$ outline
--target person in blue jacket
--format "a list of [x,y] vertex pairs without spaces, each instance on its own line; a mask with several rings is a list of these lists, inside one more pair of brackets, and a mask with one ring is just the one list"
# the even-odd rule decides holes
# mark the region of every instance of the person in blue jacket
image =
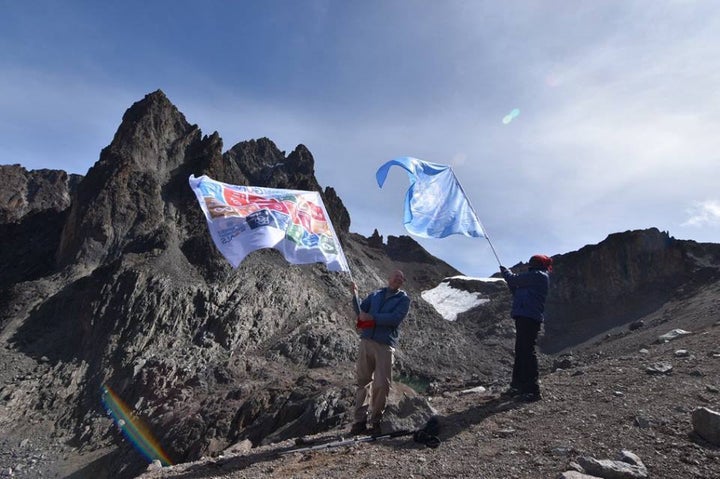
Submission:
[[516,333],[514,363],[510,388],[501,394],[506,397],[518,397],[525,402],[533,402],[541,399],[538,377],[538,361],[536,353],[536,344],[541,325],[544,320],[545,303],[549,287],[549,274],[552,270],[552,258],[544,255],[535,255],[530,258],[528,271],[520,274],[515,274],[504,266],[500,266],[501,272],[513,296],[511,315],[515,322]]
[[[392,365],[394,361],[394,354],[399,338],[399,327],[409,311],[410,299],[404,290],[399,289],[405,281],[404,272],[397,270],[390,273],[387,286],[371,293],[359,304],[356,285],[352,283],[354,305],[357,316],[356,324],[361,337],[356,366],[356,387],[354,419],[350,432],[355,435],[367,432],[374,434],[380,433],[380,424],[392,381]],[[371,428],[367,429],[368,415]]]

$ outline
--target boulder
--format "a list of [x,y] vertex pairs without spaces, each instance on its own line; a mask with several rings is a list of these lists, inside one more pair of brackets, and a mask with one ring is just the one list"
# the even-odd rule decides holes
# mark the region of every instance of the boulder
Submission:
[[701,437],[712,444],[720,446],[720,413],[710,409],[702,407],[694,410],[692,414],[692,423],[695,434],[696,433]]
[[688,335],[693,333],[679,328],[678,329],[674,329],[669,332],[658,337],[658,343],[665,343],[683,336]]
[[585,456],[578,458],[578,462],[583,469],[591,475],[600,477],[604,479],[643,479],[648,477],[647,469],[638,456],[627,450],[620,451],[619,460],[600,460],[590,457]]

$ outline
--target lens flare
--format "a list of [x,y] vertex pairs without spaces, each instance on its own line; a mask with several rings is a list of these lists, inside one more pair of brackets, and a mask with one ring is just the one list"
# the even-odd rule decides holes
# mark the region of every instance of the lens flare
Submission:
[[137,417],[132,412],[131,408],[106,384],[101,387],[102,395],[102,401],[109,415],[111,415],[116,424],[125,436],[138,451],[151,463],[155,460],[159,460],[163,466],[168,466],[173,464],[158,442],[153,436],[145,424]]
[[510,112],[510,113],[503,117],[502,122],[506,125],[510,123],[516,118],[520,115],[520,111],[517,107]]

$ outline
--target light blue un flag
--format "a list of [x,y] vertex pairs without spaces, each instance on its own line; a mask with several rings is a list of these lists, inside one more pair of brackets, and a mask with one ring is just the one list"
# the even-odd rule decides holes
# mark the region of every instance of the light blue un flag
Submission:
[[410,184],[405,200],[404,211],[404,225],[411,234],[427,238],[441,238],[454,234],[460,234],[471,237],[487,237],[478,218],[450,166],[423,161],[412,157],[401,157],[389,161],[381,166],[376,173],[377,184],[382,188],[390,168],[395,165],[407,170]]

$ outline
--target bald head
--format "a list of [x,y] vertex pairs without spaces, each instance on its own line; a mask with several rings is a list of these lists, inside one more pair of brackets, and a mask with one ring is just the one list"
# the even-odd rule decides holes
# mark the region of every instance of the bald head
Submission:
[[388,288],[392,290],[399,290],[405,281],[405,277],[403,272],[399,270],[394,270],[390,275],[388,279]]

